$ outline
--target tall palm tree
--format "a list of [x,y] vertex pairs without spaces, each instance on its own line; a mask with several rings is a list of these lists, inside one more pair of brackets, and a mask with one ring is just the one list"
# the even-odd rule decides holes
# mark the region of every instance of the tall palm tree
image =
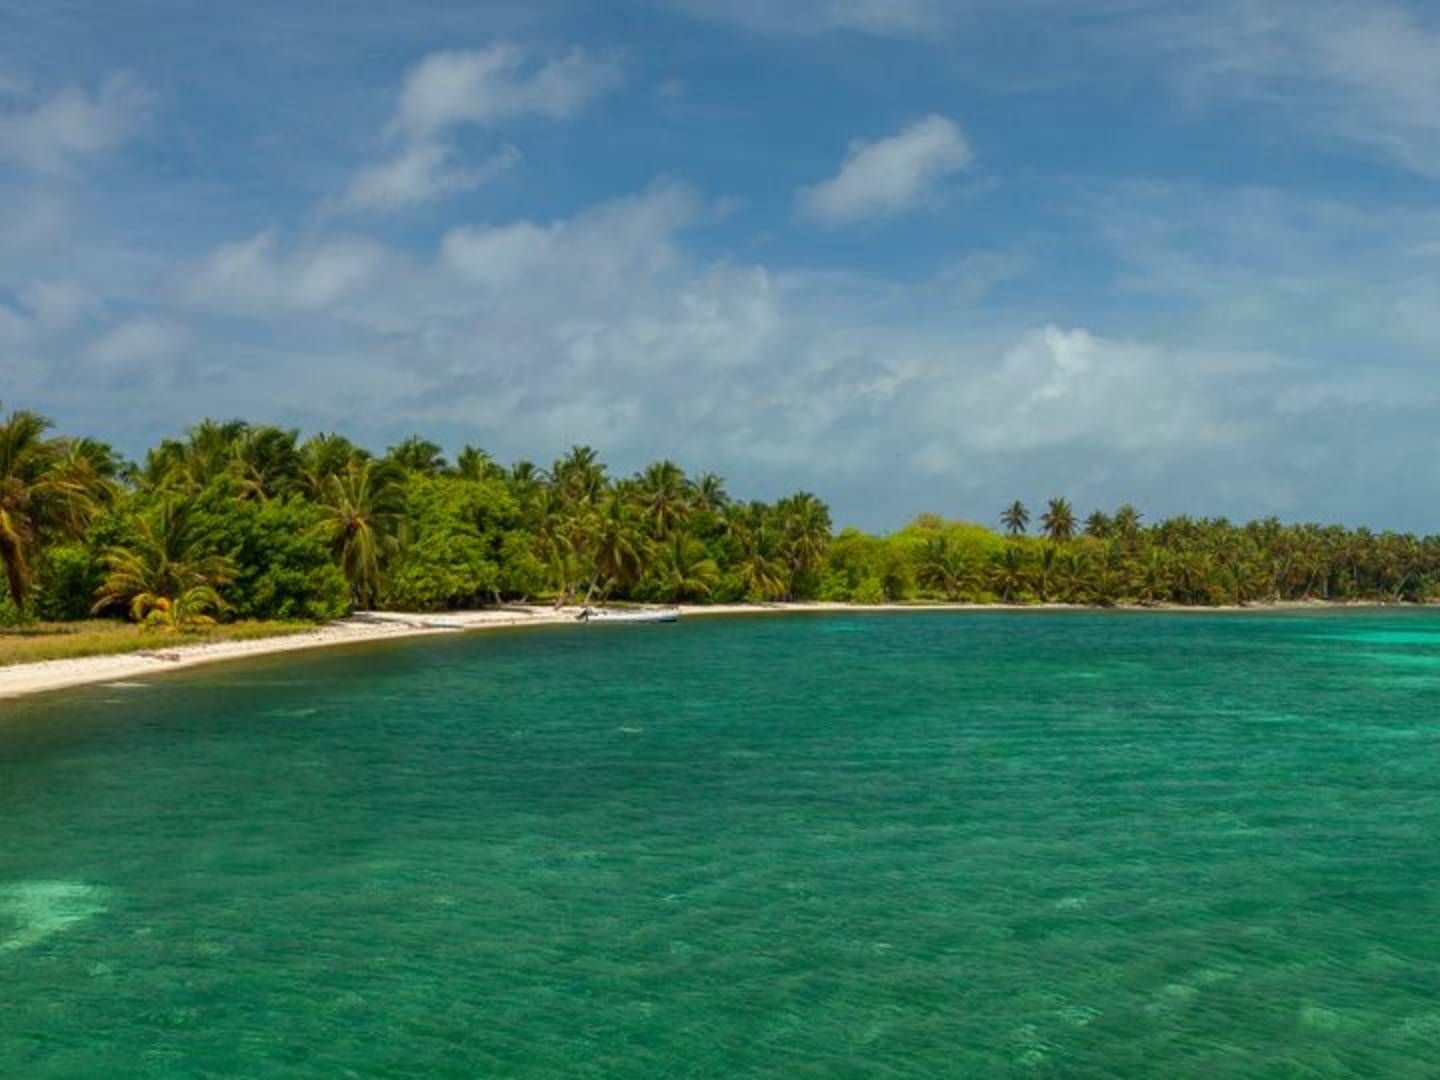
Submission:
[[1084,530],[1086,535],[1096,539],[1108,539],[1114,531],[1114,522],[1110,517],[1100,510],[1095,510],[1085,519]]
[[730,501],[723,479],[713,472],[704,472],[689,483],[689,491],[691,506],[698,511],[716,513],[723,511]]
[[436,476],[446,468],[446,462],[439,445],[424,439],[417,435],[412,435],[398,444],[387,449],[387,458],[406,471],[428,476]]
[[593,573],[586,600],[600,587],[602,595],[615,588],[624,589],[639,579],[645,560],[645,539],[628,501],[617,493],[612,493],[594,520],[592,545]]
[[300,488],[311,501],[322,501],[331,477],[343,474],[350,465],[369,456],[345,437],[335,434],[318,434],[307,440],[299,449],[299,469],[297,481]]
[[779,501],[774,508],[781,526],[781,552],[789,571],[786,596],[793,597],[798,577],[816,571],[823,561],[831,539],[831,521],[828,508],[819,498],[809,492],[800,492]]
[[23,607],[33,581],[32,562],[43,541],[50,535],[79,536],[109,489],[103,466],[97,468],[98,452],[67,440],[47,437],[51,421],[33,412],[19,409],[0,422],[0,561],[4,568],[9,596],[17,608]]
[[505,478],[506,472],[485,450],[466,444],[457,456],[453,472],[456,476],[469,481]]
[[1141,523],[1141,515],[1131,503],[1124,503],[1115,512],[1112,519],[1112,528],[1114,536],[1127,543],[1133,543],[1138,535]]
[[1047,508],[1041,519],[1041,526],[1047,538],[1056,543],[1066,542],[1074,536],[1076,522],[1073,511],[1068,501],[1063,498],[1053,498],[1048,501]]
[[320,503],[332,550],[350,586],[354,603],[361,608],[373,604],[383,585],[385,562],[399,549],[405,509],[403,475],[398,466],[389,459],[351,460],[343,472],[328,477]]
[[637,479],[636,495],[643,519],[654,537],[663,540],[686,521],[691,512],[690,491],[683,472],[674,462],[666,460],[649,465]]
[[294,491],[302,476],[303,460],[298,445],[298,432],[269,425],[262,425],[248,429],[233,445],[233,466],[240,481],[240,489],[243,496],[262,501],[283,497]]
[[1023,503],[1017,499],[1001,513],[1001,520],[1006,529],[1007,535],[1017,537],[1025,534],[1030,520],[1029,512]]

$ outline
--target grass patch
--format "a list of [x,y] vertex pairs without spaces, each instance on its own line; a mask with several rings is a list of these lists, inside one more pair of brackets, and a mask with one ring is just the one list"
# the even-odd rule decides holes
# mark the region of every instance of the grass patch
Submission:
[[294,622],[263,622],[245,621],[178,633],[146,632],[134,624],[108,620],[88,620],[78,622],[38,623],[0,629],[0,667],[42,661],[128,653],[172,648],[179,645],[246,640],[295,634],[314,629],[313,624]]

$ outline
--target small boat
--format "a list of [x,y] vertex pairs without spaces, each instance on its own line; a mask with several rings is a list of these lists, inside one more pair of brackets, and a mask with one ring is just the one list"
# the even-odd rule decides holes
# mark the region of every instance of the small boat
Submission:
[[588,622],[619,623],[673,623],[678,621],[680,614],[678,609],[611,610],[585,608],[578,617],[581,621]]

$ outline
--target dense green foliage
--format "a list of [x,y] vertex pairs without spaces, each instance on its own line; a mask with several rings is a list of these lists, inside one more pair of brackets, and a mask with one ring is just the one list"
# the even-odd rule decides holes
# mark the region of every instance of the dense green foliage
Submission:
[[45,419],[21,410],[0,421],[0,562],[6,585],[0,618],[78,619],[106,611],[172,630],[220,618],[324,620],[360,607],[442,611],[524,598],[581,603],[606,598],[660,602],[823,599],[864,603],[920,601],[1222,604],[1294,599],[1418,601],[1440,598],[1440,539],[1328,526],[1178,517],[1147,526],[1133,507],[1093,512],[1081,522],[1066,499],[1053,498],[1035,520],[1019,500],[997,514],[999,529],[926,515],[887,537],[846,529],[835,536],[825,503],[803,491],[772,503],[733,499],[713,473],[691,477],[666,460],[627,477],[611,477],[592,449],[577,446],[545,470],[525,461],[507,468],[470,446],[448,464],[439,447],[415,436],[377,456],[335,434],[309,438],[272,426],[207,420],[129,465],[95,441],[51,436]]

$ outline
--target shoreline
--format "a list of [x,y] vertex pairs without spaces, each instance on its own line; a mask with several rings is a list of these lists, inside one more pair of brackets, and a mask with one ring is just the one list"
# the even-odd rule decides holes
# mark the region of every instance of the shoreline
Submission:
[[[427,636],[525,627],[574,625],[580,608],[517,604],[494,610],[417,614],[381,612],[362,613],[300,633],[237,641],[181,645],[166,649],[163,639],[157,639],[155,650],[41,661],[0,667],[0,701],[84,686],[142,678],[219,662],[314,649]],[[1221,613],[1376,609],[1425,605],[1374,602],[1282,601],[1261,604],[1206,606],[1164,605],[1118,605],[1108,608],[1069,604],[944,603],[859,605],[850,603],[817,601],[696,605],[676,605],[684,618],[778,614],[830,613],[1099,611],[1145,613]]]

